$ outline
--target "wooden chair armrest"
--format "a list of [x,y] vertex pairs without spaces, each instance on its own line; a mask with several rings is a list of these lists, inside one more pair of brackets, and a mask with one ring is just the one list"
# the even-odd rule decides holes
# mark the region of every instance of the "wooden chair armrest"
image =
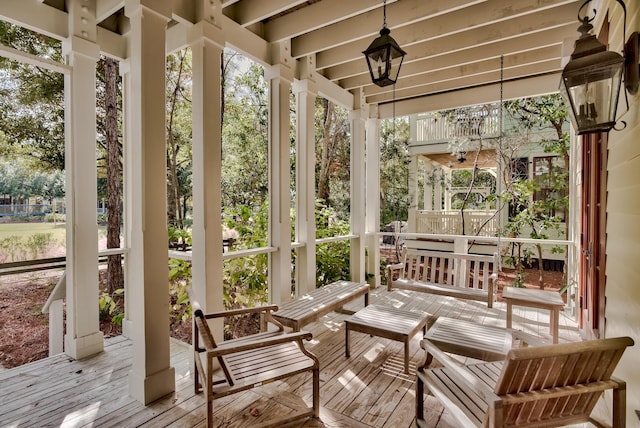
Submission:
[[221,356],[249,350],[262,348],[278,344],[292,342],[298,342],[299,346],[303,347],[302,340],[310,340],[312,337],[312,333],[304,331],[297,332],[285,333],[274,336],[258,338],[254,341],[246,340],[237,343],[231,342],[225,342],[212,349],[207,349],[207,353],[213,357]]
[[449,374],[455,381],[467,386],[489,403],[493,403],[500,401],[500,397],[495,394],[494,391],[475,376],[465,367],[458,364],[450,357],[427,339],[423,339],[420,343],[422,348],[447,369]]
[[257,313],[266,312],[264,313],[274,312],[278,310],[278,305],[265,305],[257,307],[249,308],[244,308],[228,310],[203,314],[206,319],[210,319],[231,316],[243,315],[253,313]]

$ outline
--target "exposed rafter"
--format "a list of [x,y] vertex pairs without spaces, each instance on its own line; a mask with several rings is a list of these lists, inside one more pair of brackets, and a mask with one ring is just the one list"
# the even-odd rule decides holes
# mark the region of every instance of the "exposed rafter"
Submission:
[[[499,58],[504,55],[506,80],[518,82],[520,95],[533,95],[558,89],[550,84],[561,68],[563,48],[568,40],[576,38],[576,15],[582,0],[450,0],[436,3],[423,0],[387,0],[387,23],[396,41],[407,52],[393,98],[392,87],[382,88],[372,85],[362,52],[377,35],[382,25],[382,0],[219,0],[222,8],[222,27],[227,45],[250,56],[263,65],[273,65],[272,44],[285,42],[291,46],[290,54],[296,64],[313,57],[315,79],[323,93],[342,103],[352,103],[354,93],[361,94],[373,113],[384,117],[387,104],[393,99],[404,109],[424,112],[433,97],[439,99],[443,94],[463,101],[479,98],[468,94],[485,94],[499,79]],[[1,0],[0,17],[59,39],[67,38],[67,16],[61,0]],[[124,12],[124,0],[96,0],[97,19],[101,23],[96,40],[105,54],[124,59],[127,54],[126,34],[128,22]],[[196,23],[202,0],[172,0],[173,16],[167,39],[167,52],[186,46],[188,29]]]

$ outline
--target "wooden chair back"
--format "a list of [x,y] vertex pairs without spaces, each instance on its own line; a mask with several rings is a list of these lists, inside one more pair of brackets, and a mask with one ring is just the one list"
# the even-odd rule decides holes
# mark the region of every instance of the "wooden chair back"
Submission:
[[[192,301],[192,310],[194,323],[193,342],[194,349],[198,352],[203,352],[207,350],[211,350],[217,348],[217,344],[211,331],[205,315],[196,301]],[[234,386],[234,381],[222,355],[217,356],[217,360],[223,372],[225,379],[229,386]],[[204,349],[200,345],[200,341],[203,341]]]
[[582,420],[590,415],[603,390],[608,389],[616,385],[609,385],[614,370],[627,346],[633,345],[633,340],[628,337],[621,337],[557,345],[512,349],[508,353],[494,391],[498,396],[503,397],[503,422],[505,426],[523,426],[532,421],[565,421]]

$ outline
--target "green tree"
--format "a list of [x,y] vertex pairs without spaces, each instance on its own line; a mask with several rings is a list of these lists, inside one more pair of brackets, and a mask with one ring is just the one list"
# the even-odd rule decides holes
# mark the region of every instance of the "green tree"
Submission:
[[406,221],[408,214],[408,185],[409,179],[408,175],[410,159],[408,147],[409,133],[409,124],[406,117],[381,121],[380,148],[380,215],[381,227],[394,221]]
[[[64,170],[64,77],[61,73],[0,57],[0,74],[3,83],[0,87],[0,132],[4,135],[2,152],[25,156],[38,168],[47,171]],[[62,62],[61,45],[59,41],[5,22],[0,22],[0,41],[5,45],[30,54]]]
[[223,154],[222,171],[223,206],[231,208],[244,206],[257,213],[268,199],[268,88],[264,76],[264,70],[260,65],[250,62],[241,56],[228,51],[226,58],[225,77],[225,110],[222,134],[222,150]]
[[[514,147],[511,145],[511,152],[503,153],[504,159],[503,164],[507,166],[505,173],[505,191],[502,196],[512,207],[510,219],[505,228],[505,233],[512,236],[518,236],[527,231],[531,239],[548,239],[550,231],[559,230],[565,218],[559,214],[568,209],[569,159],[569,142],[567,108],[561,95],[554,94],[545,96],[509,101],[505,103],[505,109],[515,121],[522,135],[528,136],[532,131],[550,127],[555,130],[555,137],[540,141],[546,152],[556,157],[557,162],[550,161],[546,172],[534,178],[519,177],[514,170],[516,163],[513,158]],[[543,253],[542,244],[535,244],[539,275],[538,282],[540,288],[544,289],[543,270]],[[534,255],[519,246],[514,262],[518,270],[522,270],[522,259],[528,260]],[[553,251],[560,251],[554,247]]]
[[167,118],[166,122],[167,134],[167,202],[168,206],[167,210],[169,225],[173,227],[184,228],[187,208],[187,201],[191,195],[191,188],[190,184],[192,147],[191,138],[192,125],[191,118],[191,50],[187,48],[167,57],[166,77],[167,83]]
[[[117,60],[110,58],[104,58],[100,63],[99,70],[103,72],[105,85],[104,94],[104,104],[105,108],[104,121],[104,131],[106,139],[107,163],[107,248],[120,248],[120,233],[122,198],[121,189],[122,167],[121,163],[122,153],[122,146],[119,139],[118,64]],[[107,293],[115,298],[117,290],[124,289],[124,274],[120,255],[112,255],[108,257],[107,278]]]

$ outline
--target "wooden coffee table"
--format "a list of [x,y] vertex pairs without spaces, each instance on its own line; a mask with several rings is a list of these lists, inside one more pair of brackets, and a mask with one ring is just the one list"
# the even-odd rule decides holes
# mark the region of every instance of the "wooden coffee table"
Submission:
[[507,303],[506,324],[507,329],[512,327],[512,306],[516,305],[535,308],[545,309],[550,311],[550,332],[554,344],[558,344],[559,316],[559,312],[564,309],[564,302],[559,292],[552,291],[513,287],[510,286],[503,289],[503,297]]
[[402,342],[404,343],[404,372],[409,373],[410,348],[409,343],[412,337],[421,330],[425,333],[426,329],[426,325],[430,315],[425,313],[413,312],[397,309],[393,307],[374,305],[369,305],[354,314],[345,320],[345,356],[350,357],[350,331],[355,331]]

